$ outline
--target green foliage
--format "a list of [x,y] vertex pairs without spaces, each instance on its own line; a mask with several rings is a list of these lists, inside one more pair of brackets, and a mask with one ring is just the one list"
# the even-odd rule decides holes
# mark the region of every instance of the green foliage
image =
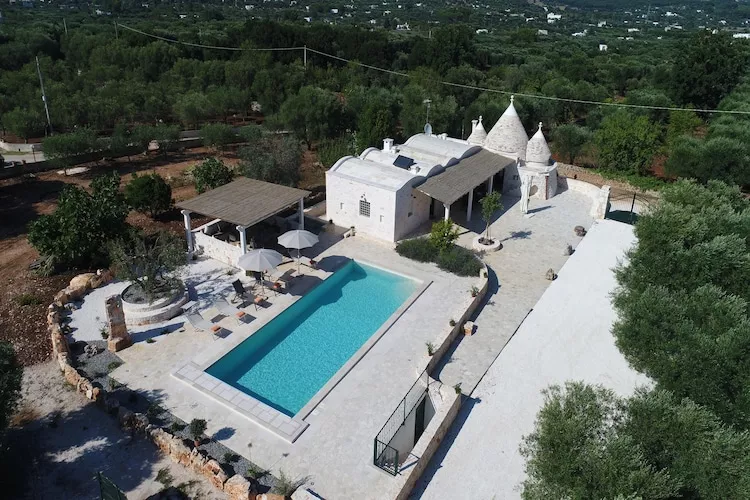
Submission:
[[496,191],[493,191],[488,194],[480,201],[482,217],[486,225],[485,232],[485,239],[490,239],[490,225],[492,221],[492,218],[495,212],[502,209],[501,197],[500,193]]
[[201,164],[194,167],[192,174],[194,179],[195,187],[198,193],[202,193],[216,188],[232,181],[233,175],[233,171],[220,160],[214,157],[205,159]]
[[271,491],[273,493],[286,497],[290,497],[296,490],[307,482],[308,478],[306,477],[295,480],[284,473],[284,471],[280,471],[279,475],[275,484]]
[[347,120],[344,109],[338,97],[332,92],[317,87],[307,86],[301,88],[299,92],[285,101],[280,110],[280,118],[285,127],[304,140],[310,148],[312,142],[339,136],[346,127]]
[[713,33],[707,30],[703,30],[694,35],[691,41],[685,44],[684,49],[677,52],[677,58],[671,73],[675,98],[682,104],[691,104],[697,108],[708,109],[715,108],[719,103],[739,82],[745,70],[746,57],[737,42],[733,40],[730,33],[724,32]]
[[45,129],[44,117],[37,110],[23,109],[17,106],[15,109],[2,113],[2,124],[4,128],[26,141],[31,137],[43,133]]
[[450,219],[433,222],[430,235],[430,243],[440,251],[450,248],[458,238],[459,234],[459,230]]
[[20,396],[21,385],[23,370],[17,361],[15,352],[12,345],[6,341],[0,341],[0,432],[2,432],[7,428],[9,421],[15,410]]
[[657,150],[660,133],[658,127],[645,116],[636,116],[626,111],[618,111],[606,117],[603,121],[601,127],[595,134],[595,142],[597,147],[600,166],[604,169],[647,175],[650,168],[652,159]]
[[747,497],[750,493],[750,435],[723,425],[706,409],[688,400],[681,400],[662,390],[647,391],[642,389],[628,399],[617,398],[612,391],[579,383],[567,383],[564,389],[554,386],[545,391],[545,403],[538,415],[534,433],[525,437],[521,450],[527,460],[526,471],[528,476],[521,496],[525,499],[562,498],[642,498],[647,499],[696,498],[715,499]]
[[44,153],[46,159],[61,168],[65,169],[70,166],[76,157],[95,150],[101,149],[101,145],[97,139],[95,132],[87,128],[81,128],[70,133],[53,135],[45,138],[42,144]]
[[397,120],[398,106],[396,101],[386,93],[383,97],[379,92],[375,95],[370,97],[362,110],[358,115],[357,120],[356,151],[360,153],[369,147],[378,147],[381,143],[382,139],[395,136],[398,124]]
[[747,243],[750,233],[750,204],[737,189],[713,180],[705,187],[694,182],[680,181],[662,190],[662,201],[653,211],[641,215],[636,226],[637,245],[628,253],[629,261],[617,269],[617,279],[620,286],[613,300],[620,317],[613,330],[619,348],[632,365],[658,382],[659,387],[672,391],[678,398],[687,397],[711,410],[724,421],[745,429],[750,426],[750,395],[745,389],[750,383],[750,373],[746,368],[750,360],[750,318],[748,308],[750,297],[750,254]]
[[106,244],[124,235],[127,227],[125,221],[128,211],[127,203],[119,190],[120,178],[116,173],[96,177],[91,184],[91,195],[80,187],[70,185],[65,187],[59,196],[57,209],[52,214],[40,216],[29,225],[28,239],[41,255],[51,257],[55,265],[65,268],[79,267],[90,268],[107,263]]
[[416,238],[415,239],[403,240],[396,245],[396,250],[398,254],[404,257],[421,262],[433,262],[437,260],[438,250],[428,238]]
[[18,295],[13,298],[14,302],[20,306],[25,306],[38,305],[42,303],[40,298],[34,294],[30,293],[23,293]]
[[200,133],[202,139],[205,146],[216,149],[222,149],[227,145],[237,140],[237,136],[234,132],[231,126],[224,124],[207,124],[202,127]]
[[670,111],[666,135],[666,141],[668,145],[673,145],[678,138],[685,135],[692,135],[698,127],[700,127],[703,123],[696,113],[692,111]]
[[131,233],[129,238],[124,238],[109,244],[109,251],[113,269],[119,278],[137,283],[149,298],[153,300],[159,292],[168,292],[174,290],[179,282],[175,275],[177,270],[186,264],[184,245],[180,238],[166,231],[161,231],[151,235]]
[[134,209],[140,212],[149,214],[152,217],[166,211],[171,207],[172,201],[172,190],[168,183],[159,175],[155,173],[138,176],[135,172],[132,179],[125,187],[124,192],[127,203]]
[[592,135],[588,128],[573,124],[563,124],[554,129],[552,135],[554,152],[567,163],[574,164],[577,159],[591,139]]
[[460,276],[478,276],[482,266],[481,262],[471,250],[458,245],[453,245],[440,251],[437,260],[438,267],[443,270],[453,273]]
[[207,96],[201,92],[189,92],[179,97],[175,102],[173,110],[183,124],[188,126],[197,127],[200,122],[208,118],[213,112],[211,103]]
[[203,435],[206,430],[207,426],[206,420],[202,419],[192,419],[189,425],[189,432],[191,436],[195,440],[200,440],[203,436]]
[[433,133],[447,132],[457,136],[455,122],[458,108],[456,100],[452,95],[444,96],[439,96],[420,85],[410,84],[403,89],[403,103],[399,118],[404,134],[408,136],[423,132],[426,120],[426,109],[425,99],[431,99],[429,121],[432,126]]
[[263,135],[263,131],[261,127],[256,125],[250,125],[248,126],[244,126],[239,129],[238,135],[243,141],[252,143],[260,139]]
[[239,150],[238,155],[241,160],[238,168],[242,174],[250,178],[290,186],[296,186],[299,181],[300,175],[301,152],[299,141],[293,136],[281,136],[270,135],[263,138]]
[[[322,165],[327,169],[333,166],[336,161],[345,156],[355,155],[354,141],[351,136],[345,135],[335,139],[321,141],[318,147],[318,156]],[[359,142],[359,133],[357,136],[357,142]]]

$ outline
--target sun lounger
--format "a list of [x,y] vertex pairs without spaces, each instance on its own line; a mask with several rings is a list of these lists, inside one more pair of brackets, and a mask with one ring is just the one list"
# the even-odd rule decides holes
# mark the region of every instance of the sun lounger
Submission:
[[211,332],[215,339],[222,330],[222,327],[207,320],[197,313],[188,313],[186,316],[190,324],[198,331]]
[[224,315],[233,317],[239,324],[247,323],[250,318],[250,316],[240,309],[230,303],[224,298],[220,298],[215,304],[216,308]]
[[244,305],[249,300],[252,295],[250,292],[245,289],[243,283],[238,279],[233,282],[232,285],[235,292],[236,297],[242,299]]

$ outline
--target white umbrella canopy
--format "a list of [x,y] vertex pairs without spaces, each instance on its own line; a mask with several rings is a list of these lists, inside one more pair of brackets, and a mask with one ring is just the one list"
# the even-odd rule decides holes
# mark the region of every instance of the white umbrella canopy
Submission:
[[319,237],[311,232],[304,230],[291,230],[281,235],[278,239],[278,243],[288,249],[297,249],[298,273],[300,272],[300,267],[301,253],[299,249],[311,247],[318,243]]
[[278,243],[286,248],[295,249],[301,249],[311,247],[318,243],[319,239],[317,235],[305,230],[291,230],[278,237]]
[[283,261],[283,256],[274,250],[260,248],[262,249],[254,249],[243,255],[238,260],[238,266],[247,271],[266,272],[277,267]]

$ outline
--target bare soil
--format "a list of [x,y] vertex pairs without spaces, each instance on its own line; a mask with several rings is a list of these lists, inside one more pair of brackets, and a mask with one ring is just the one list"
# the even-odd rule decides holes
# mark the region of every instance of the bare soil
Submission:
[[0,460],[0,482],[3,486],[3,498],[36,499],[43,498],[66,499],[99,499],[99,487],[96,475],[101,471],[133,500],[153,498],[168,485],[183,491],[187,497],[209,500],[226,498],[223,494],[214,488],[203,478],[161,455],[153,444],[144,438],[128,436],[121,431],[115,419],[85,399],[64,382],[56,364],[52,361],[24,368],[22,400],[15,424],[8,430]]
[[[51,348],[45,324],[46,308],[56,292],[65,287],[76,272],[70,272],[50,277],[37,277],[29,270],[29,266],[38,258],[38,254],[27,241],[27,225],[40,215],[54,212],[60,192],[65,186],[73,184],[87,188],[93,178],[99,174],[115,170],[123,177],[123,186],[134,172],[155,172],[167,179],[173,186],[173,198],[178,202],[197,195],[193,186],[183,175],[186,169],[213,155],[233,166],[239,164],[236,149],[216,153],[200,147],[166,156],[142,155],[88,164],[89,170],[81,174],[65,176],[52,171],[28,177],[0,181],[0,340],[8,340],[14,345],[21,363],[26,366],[41,362],[51,357]],[[148,230],[166,229],[184,235],[183,219],[178,209],[174,209],[154,219],[132,211],[127,219],[129,224]],[[324,169],[318,165],[314,151],[304,151],[300,187],[320,193],[324,182]],[[200,218],[194,217],[199,224]]]

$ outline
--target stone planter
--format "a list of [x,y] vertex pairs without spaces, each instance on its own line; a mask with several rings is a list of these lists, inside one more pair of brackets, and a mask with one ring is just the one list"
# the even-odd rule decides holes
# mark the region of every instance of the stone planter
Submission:
[[180,285],[180,287],[171,294],[167,296],[155,299],[153,302],[135,303],[126,301],[124,295],[128,289],[126,288],[121,295],[123,298],[123,311],[125,315],[125,324],[129,326],[135,326],[152,324],[162,322],[173,318],[181,313],[182,307],[188,300],[188,294],[184,285]]
[[502,245],[499,239],[496,238],[492,240],[492,243],[488,245],[480,242],[480,240],[484,238],[481,235],[474,238],[472,242],[472,246],[474,250],[481,252],[493,252],[498,250],[502,248]]

